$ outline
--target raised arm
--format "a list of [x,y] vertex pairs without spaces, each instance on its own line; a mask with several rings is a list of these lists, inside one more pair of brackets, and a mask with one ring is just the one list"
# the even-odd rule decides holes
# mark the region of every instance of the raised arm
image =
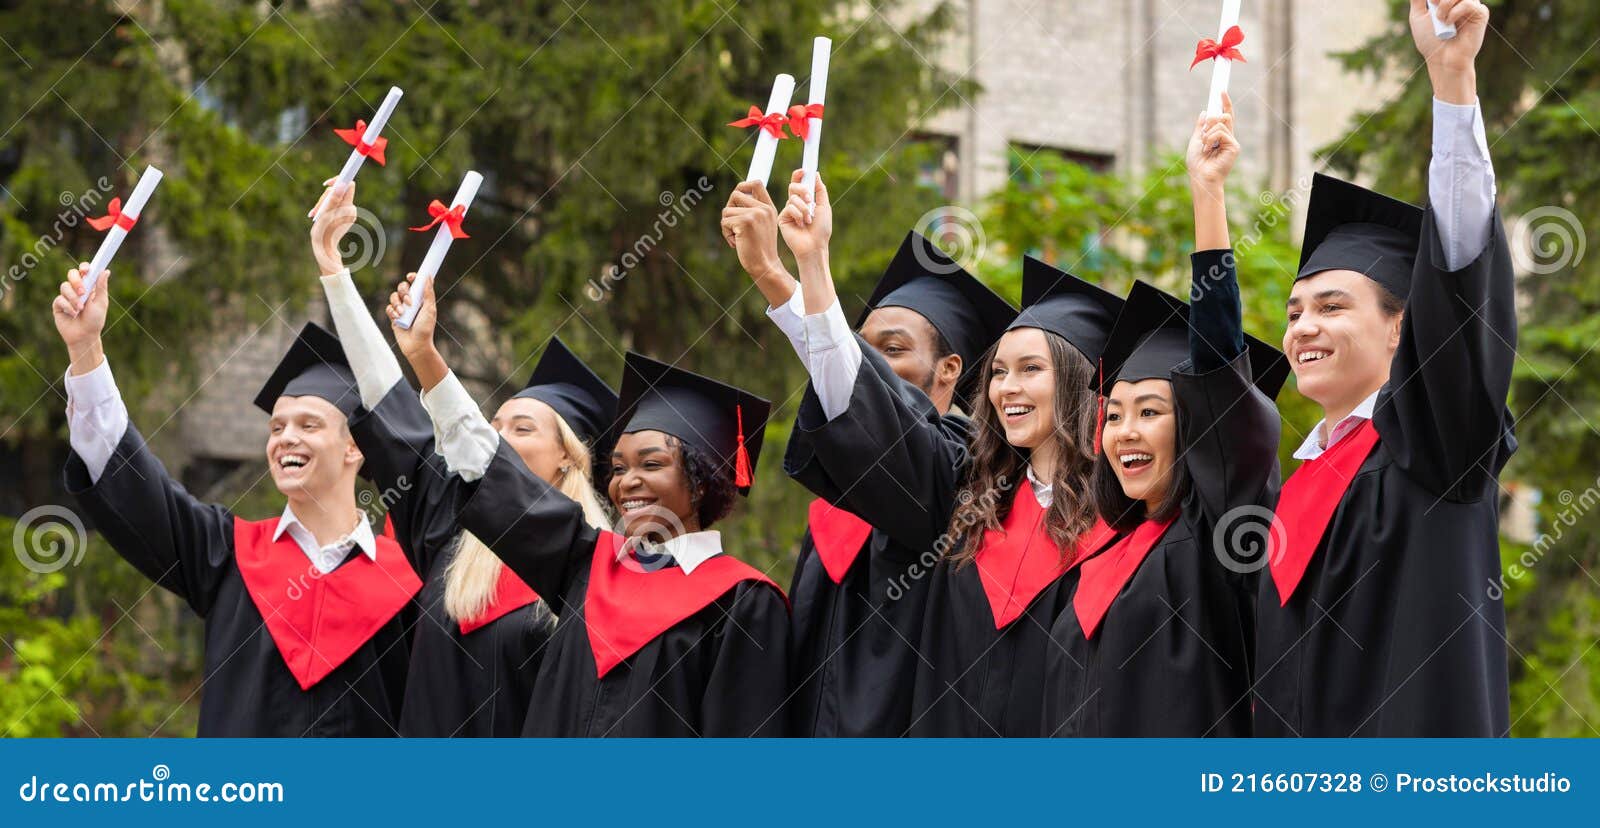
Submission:
[[[587,524],[582,507],[530,471],[519,455],[498,435],[432,344],[437,305],[431,280],[425,286],[420,309],[409,331],[395,330],[402,348],[423,386],[423,404],[431,420],[437,445],[448,473],[461,481],[463,501],[459,517],[461,528],[474,534],[529,586],[548,599],[565,595],[592,556],[600,531]],[[397,319],[405,305],[414,273],[392,293],[387,313],[391,320]],[[563,604],[552,603],[559,615]]]
[[[1493,204],[1493,173],[1485,149],[1476,141],[1451,140],[1452,129],[1460,131],[1461,123],[1436,123],[1429,187],[1431,203],[1424,220],[1423,237],[1389,380],[1380,393],[1373,421],[1399,465],[1427,490],[1451,500],[1478,500],[1515,449],[1507,403],[1517,336],[1513,270],[1504,231]],[[1448,107],[1472,105],[1472,131],[1481,130],[1481,116],[1476,113],[1475,59],[1487,29],[1489,10],[1478,0],[1443,0],[1438,13],[1457,26],[1455,39],[1440,42],[1417,13],[1426,4],[1413,0],[1412,30],[1427,64],[1434,91],[1436,119],[1453,117]]]
[[109,271],[103,272],[91,297],[80,311],[76,306],[87,264],[69,273],[53,306],[56,325],[72,359],[67,375],[69,440],[72,448],[65,470],[65,488],[76,497],[95,528],[125,560],[154,582],[184,599],[202,618],[208,614],[231,561],[234,519],[226,507],[199,502],[171,477],[130,422],[99,338],[107,315]]

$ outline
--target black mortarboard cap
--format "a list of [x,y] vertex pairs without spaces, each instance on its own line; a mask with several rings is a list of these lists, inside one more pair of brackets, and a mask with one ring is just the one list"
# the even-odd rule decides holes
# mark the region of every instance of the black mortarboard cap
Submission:
[[554,409],[581,440],[593,448],[605,448],[600,445],[602,436],[615,418],[619,397],[605,382],[565,345],[559,337],[552,336],[525,387],[512,397],[540,400]]
[[1410,283],[1418,250],[1424,213],[1422,209],[1366,189],[1355,184],[1318,173],[1314,177],[1309,204],[1300,266],[1296,281],[1329,270],[1350,270],[1366,275],[1403,300],[1409,296]]
[[958,396],[965,398],[978,378],[981,357],[1018,313],[1005,299],[982,283],[921,234],[912,231],[907,234],[855,324],[859,330],[873,310],[882,307],[902,307],[920,314],[940,333],[951,348],[962,359],[963,375],[958,387]]
[[648,430],[662,431],[713,455],[733,471],[736,486],[743,495],[749,492],[772,403],[747,391],[631,352],[626,355],[619,407],[617,435]]
[[355,379],[338,338],[332,333],[314,323],[306,323],[254,400],[256,407],[270,414],[279,397],[314,396],[326,400],[348,417],[362,404]]
[[1100,287],[1060,270],[1032,257],[1025,257],[1023,272],[1022,310],[1007,330],[1029,327],[1038,328],[1061,336],[1093,364],[1100,358],[1111,330],[1122,308],[1123,300]]
[[[1104,353],[1105,375],[1100,393],[1107,395],[1117,381],[1135,382],[1151,378],[1169,379],[1173,371],[1189,360],[1189,306],[1178,298],[1142,281],[1137,281],[1130,291],[1127,301],[1108,340]],[[1289,364],[1279,349],[1246,334],[1245,342],[1250,361],[1253,383],[1270,399],[1275,399],[1289,372]]]

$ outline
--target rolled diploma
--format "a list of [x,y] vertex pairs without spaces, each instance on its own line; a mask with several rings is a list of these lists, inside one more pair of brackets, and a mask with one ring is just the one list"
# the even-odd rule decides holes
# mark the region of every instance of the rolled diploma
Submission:
[[[371,145],[380,137],[382,130],[394,111],[403,93],[399,87],[391,87],[382,103],[360,139],[362,144]],[[315,216],[327,194],[334,187],[352,182],[366,158],[360,151],[360,147],[353,147],[350,154],[335,181],[326,191],[310,215]]]
[[[824,105],[831,50],[831,39],[817,36],[814,41],[811,77],[809,83],[809,104]],[[819,167],[820,145],[823,124],[821,119],[812,119],[808,125],[808,135],[804,144],[803,167],[803,183],[814,214],[816,176]]]
[[[770,176],[779,139],[771,135],[764,129],[758,128],[758,140],[746,180],[759,180],[765,187]],[[765,114],[785,113],[790,103],[795,82],[793,76],[786,74],[778,74],[775,79]]]
[[1427,5],[1431,14],[1434,30],[1437,37],[1442,40],[1446,40],[1454,38],[1457,34],[1456,29],[1453,25],[1445,22],[1440,19],[1437,14],[1437,3],[1432,0],[1428,0]]
[[[1207,107],[1207,114],[1212,117],[1219,117],[1223,113],[1222,96],[1228,89],[1231,77],[1232,61],[1218,56],[1213,62],[1213,72]],[[1238,24],[1241,0],[1224,0],[1222,13],[1217,40],[1221,41],[1229,29]]]
[[[83,280],[84,290],[79,299],[80,308],[95,288],[101,273],[107,268],[129,231],[115,225],[108,232],[90,264],[89,271]],[[163,176],[160,170],[152,166],[146,166],[133,192],[122,207],[122,213],[134,219],[138,217]]]
[[[421,298],[428,282],[435,277],[453,240],[449,227],[442,221],[436,230],[436,234],[417,272],[417,276],[409,289],[407,305],[396,324],[402,329],[410,329],[420,309]],[[475,171],[469,171],[465,175],[451,204],[452,209],[458,205],[468,211],[482,180],[482,176]]]

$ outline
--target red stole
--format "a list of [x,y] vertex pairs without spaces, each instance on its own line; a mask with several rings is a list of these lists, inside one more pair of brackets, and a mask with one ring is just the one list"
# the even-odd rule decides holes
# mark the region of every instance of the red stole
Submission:
[[808,523],[814,547],[830,579],[836,584],[840,584],[865,544],[871,532],[871,526],[852,513],[830,504],[820,498],[816,498],[808,506]]
[[[1025,480],[1017,487],[1012,506],[1000,530],[986,529],[974,562],[991,609],[997,631],[1004,628],[1023,614],[1040,593],[1071,568],[1063,565],[1061,551],[1050,539],[1044,527],[1045,512],[1035,497],[1031,483]],[[1093,554],[1114,537],[1114,532],[1098,519],[1094,526],[1079,539],[1074,564]]]
[[603,530],[596,544],[585,601],[585,623],[599,678],[678,623],[706,607],[745,580],[766,583],[783,595],[781,588],[760,571],[724,553],[701,563],[691,575],[675,565],[647,573],[618,559],[626,538]]
[[286,532],[275,542],[272,537],[280,519],[250,521],[234,518],[235,561],[245,585],[283,659],[303,691],[311,688],[345,661],[419,592],[423,584],[389,532],[376,537],[376,561],[358,550],[350,560],[331,573],[323,574],[313,567],[303,551]]
[[1275,520],[1281,523],[1283,531],[1269,532],[1269,564],[1273,580],[1280,596],[1280,605],[1286,605],[1305,573],[1338,506],[1355,475],[1380,440],[1372,420],[1367,420],[1316,458],[1302,463],[1284,484],[1276,510]]
[[460,620],[459,627],[462,635],[468,634],[516,610],[529,605],[539,600],[538,594],[510,569],[502,563],[494,594],[488,606],[477,616],[469,620]]
[[1074,598],[1074,609],[1086,639],[1092,639],[1110,606],[1156,544],[1175,520],[1176,516],[1163,522],[1145,521],[1130,534],[1107,551],[1081,564],[1079,583]]

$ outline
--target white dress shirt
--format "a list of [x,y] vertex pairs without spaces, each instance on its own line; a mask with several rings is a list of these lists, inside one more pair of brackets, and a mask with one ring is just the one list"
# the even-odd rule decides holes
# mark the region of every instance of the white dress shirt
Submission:
[[[482,479],[494,457],[500,438],[452,371],[433,390],[422,393],[422,401],[434,425],[436,443],[449,471],[470,482]],[[719,530],[705,530],[677,536],[663,543],[646,545],[643,550],[646,555],[667,554],[687,575],[705,561],[722,553]],[[623,546],[623,553],[631,554],[641,541],[631,540]]]
[[1318,422],[1302,444],[1293,454],[1294,458],[1301,460],[1312,460],[1322,455],[1328,447],[1335,444],[1366,421],[1372,419],[1379,392],[1374,392],[1346,416],[1325,433],[1327,423],[1326,419]]
[[[91,483],[98,482],[128,428],[129,416],[106,359],[95,368],[82,376],[73,376],[69,369],[64,382],[68,395],[67,412],[70,445],[85,464]],[[375,538],[364,516],[358,516],[356,526],[351,533],[326,546],[320,545],[287,505],[274,534],[275,542],[286,530],[316,569],[324,574],[332,571],[344,560],[352,544],[359,546],[369,558],[376,559]]]

